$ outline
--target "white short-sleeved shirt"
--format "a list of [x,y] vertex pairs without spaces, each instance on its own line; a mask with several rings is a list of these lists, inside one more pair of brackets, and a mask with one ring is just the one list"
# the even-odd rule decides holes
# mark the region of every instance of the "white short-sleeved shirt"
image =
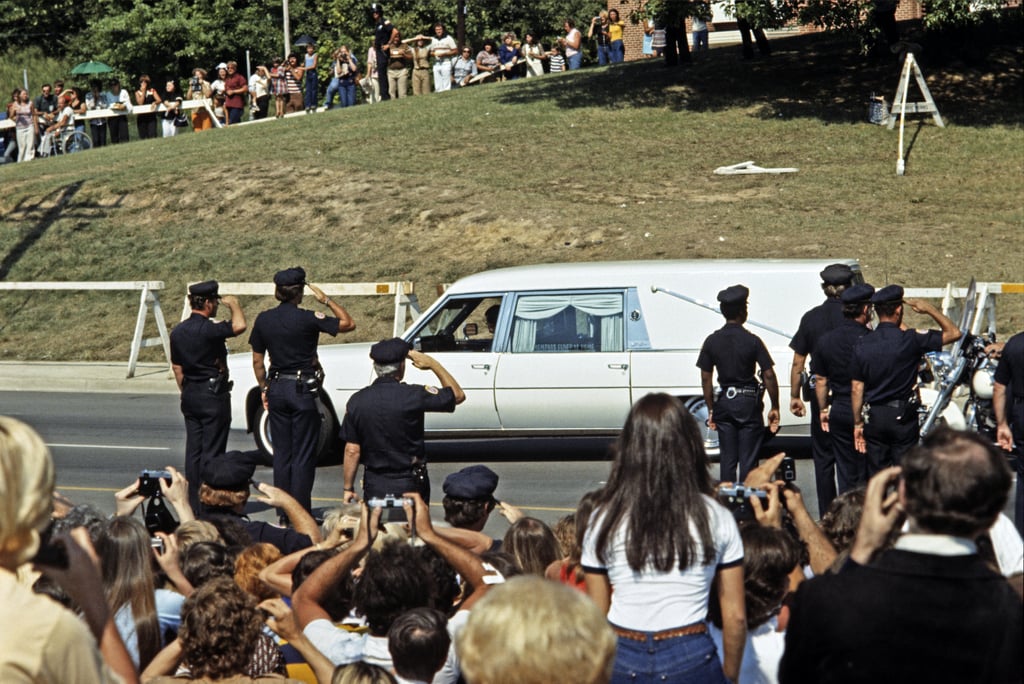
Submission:
[[[738,679],[745,684],[777,684],[779,664],[784,651],[785,641],[785,632],[778,630],[777,618],[773,617],[767,622],[748,632]],[[709,631],[717,649],[719,659],[722,660],[724,652],[722,632],[712,624]]]
[[[598,558],[595,546],[597,536],[603,517],[599,511],[592,517],[583,541],[581,564],[586,572],[607,574],[612,590],[608,622],[625,629],[648,632],[659,631],[705,621],[712,581],[717,569],[742,564],[743,549],[738,527],[730,511],[709,497],[703,496],[709,511],[709,519],[715,550],[712,562],[707,565],[692,565],[684,570],[675,569],[665,574],[648,567],[639,573],[630,568],[626,556],[625,536],[628,525],[625,520],[613,535],[605,563]],[[698,540],[696,558],[703,556]]]
[[337,627],[330,621],[326,619],[316,619],[307,624],[303,631],[315,647],[322,653],[335,665],[344,665],[356,662],[363,658],[368,635],[353,632]]

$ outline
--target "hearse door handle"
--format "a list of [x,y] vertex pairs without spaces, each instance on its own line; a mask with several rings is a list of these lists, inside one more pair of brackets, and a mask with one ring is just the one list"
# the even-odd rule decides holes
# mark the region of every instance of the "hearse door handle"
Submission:
[[470,368],[475,369],[487,371],[491,368],[490,364],[472,364]]
[[629,366],[628,364],[608,364],[608,369],[621,370],[627,370]]

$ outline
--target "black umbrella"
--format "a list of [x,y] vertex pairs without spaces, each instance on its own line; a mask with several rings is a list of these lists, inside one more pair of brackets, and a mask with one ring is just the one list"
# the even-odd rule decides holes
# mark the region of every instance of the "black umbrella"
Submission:
[[314,45],[316,44],[316,40],[307,34],[304,34],[293,42],[293,45],[297,46]]

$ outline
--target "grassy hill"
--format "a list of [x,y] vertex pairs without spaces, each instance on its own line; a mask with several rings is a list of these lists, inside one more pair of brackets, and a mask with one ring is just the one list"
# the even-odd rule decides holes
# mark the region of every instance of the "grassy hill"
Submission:
[[[866,101],[871,92],[893,97],[900,65],[866,63],[851,45],[814,35],[777,41],[772,58],[744,63],[735,48],[713,50],[707,62],[668,70],[657,60],[486,86],[170,139],[145,141],[61,158],[0,167],[0,280],[165,280],[167,317],[175,321],[185,282],[205,279],[267,281],[277,269],[301,263],[314,281],[414,280],[424,303],[433,299],[433,286],[484,269],[520,263],[617,259],[850,256],[860,259],[871,282],[933,286],[978,279],[1024,281],[1021,46],[994,49],[985,66],[922,67],[948,127],[939,130],[927,115],[909,118],[906,134],[911,147],[904,178],[895,176],[897,132],[866,123]],[[0,359],[125,359],[138,299],[132,293],[0,293]],[[349,339],[377,339],[390,329],[391,305],[382,299],[347,300],[360,328]],[[796,174],[726,177],[713,175],[714,168],[749,160],[768,167],[799,167]],[[1024,329],[1024,303],[1007,296],[1000,305],[1003,331]],[[251,317],[267,302],[246,299],[242,304]]]

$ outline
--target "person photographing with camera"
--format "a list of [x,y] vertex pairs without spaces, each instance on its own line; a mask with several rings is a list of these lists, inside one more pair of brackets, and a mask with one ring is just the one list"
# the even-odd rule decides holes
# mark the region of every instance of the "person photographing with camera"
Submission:
[[347,45],[341,45],[333,54],[333,74],[326,93],[324,106],[327,111],[332,108],[335,94],[339,95],[339,106],[344,108],[355,105],[355,86],[358,69],[358,62],[354,55],[348,49]]

